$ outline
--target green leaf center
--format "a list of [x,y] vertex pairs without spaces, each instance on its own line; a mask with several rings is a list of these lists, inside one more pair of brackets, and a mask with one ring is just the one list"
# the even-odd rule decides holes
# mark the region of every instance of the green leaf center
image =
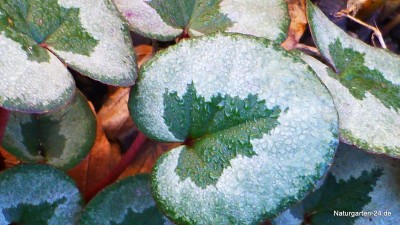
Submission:
[[233,97],[228,95],[222,96],[221,94],[211,97],[210,101],[206,101],[204,97],[198,96],[193,83],[187,86],[187,92],[180,98],[176,92],[169,93],[168,89],[164,95],[164,119],[170,130],[178,139],[185,140],[191,144],[180,154],[178,166],[176,172],[182,180],[190,177],[193,182],[200,187],[204,188],[208,185],[215,185],[222,173],[224,169],[230,166],[230,161],[239,155],[250,157],[256,154],[251,143],[251,139],[261,138],[263,134],[267,134],[279,124],[277,120],[282,110],[277,105],[270,110],[265,104],[265,100],[259,100],[257,95],[249,95],[244,100],[237,96]]

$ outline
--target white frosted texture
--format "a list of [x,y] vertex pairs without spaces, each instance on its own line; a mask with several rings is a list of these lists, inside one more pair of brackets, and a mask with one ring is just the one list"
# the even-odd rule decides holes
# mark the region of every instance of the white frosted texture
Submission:
[[280,47],[262,43],[256,39],[245,38],[240,35],[226,35],[218,34],[212,37],[205,37],[192,41],[183,42],[158,55],[145,65],[137,88],[140,95],[136,97],[139,114],[137,120],[144,124],[150,133],[165,141],[178,141],[168,129],[163,117],[164,113],[163,95],[165,91],[174,92],[181,98],[186,91],[187,85],[193,82],[198,95],[205,97],[206,101],[217,94],[235,96],[245,99],[249,94],[258,94],[259,100],[265,100],[268,108],[279,106],[282,110],[278,119],[279,125],[268,134],[264,134],[261,139],[252,139],[251,144],[256,155],[249,158],[240,155],[230,161],[230,166],[224,170],[216,185],[209,185],[204,189],[200,188],[189,178],[181,181],[175,170],[182,147],[170,151],[165,158],[157,164],[155,188],[160,197],[181,216],[193,219],[197,224],[206,224],[212,221],[217,224],[226,224],[229,218],[234,218],[238,224],[251,224],[258,220],[262,212],[275,212],[280,204],[290,198],[298,199],[303,197],[308,188],[313,186],[313,177],[321,177],[330,161],[336,144],[337,124],[337,115],[331,96],[316,76],[304,62],[290,55],[286,56]]
[[[400,221],[400,216],[398,213],[400,209],[400,185],[399,181],[400,171],[400,161],[386,156],[369,154],[359,149],[345,145],[341,145],[338,150],[331,171],[337,181],[342,180],[348,181],[350,177],[359,178],[363,171],[371,172],[374,169],[382,169],[382,174],[377,181],[372,191],[368,194],[371,198],[371,201],[363,207],[361,211],[368,212],[381,211],[382,215],[386,211],[391,212],[391,216],[373,216],[359,217],[355,219],[354,225],[398,225],[398,221]],[[298,218],[292,214],[292,209],[287,210],[275,219],[273,224],[278,225],[301,225],[303,218]],[[300,211],[305,209],[300,206],[301,209],[295,209]]]
[[135,58],[129,38],[129,32],[125,27],[124,23],[117,13],[115,8],[109,0],[100,0],[96,1],[90,0],[58,0],[60,5],[66,8],[80,8],[79,18],[83,28],[95,39],[99,42],[89,56],[51,49],[69,65],[75,69],[92,78],[111,85],[128,86],[133,85],[136,77],[136,71]]
[[349,134],[343,133],[341,136],[345,142],[352,144],[352,139],[356,139],[368,145],[370,147],[366,150],[378,153],[384,153],[396,156],[400,156],[400,114],[393,109],[389,109],[382,104],[379,100],[368,92],[363,100],[355,98],[350,92],[348,88],[344,86],[336,79],[328,75],[334,73],[331,69],[317,60],[309,56],[303,54],[302,57],[313,69],[331,92],[337,109],[339,114],[339,126],[341,131],[348,132]]
[[[39,204],[47,203],[52,204],[63,199],[63,202],[58,204],[54,211],[54,213],[49,219],[47,225],[67,225],[76,223],[81,209],[81,197],[78,190],[71,181],[66,179],[68,177],[57,170],[51,169],[47,166],[43,166],[35,165],[33,170],[29,170],[31,166],[26,166],[23,171],[18,167],[19,171],[12,174],[8,173],[6,179],[3,173],[1,174],[0,185],[0,213],[0,225],[7,225],[14,221],[7,221],[3,213],[5,209],[17,207],[20,204],[41,205]],[[38,167],[43,167],[39,169]]]
[[[289,16],[285,0],[222,0],[218,7],[219,13],[226,16],[234,25],[222,31],[246,34],[267,38],[272,40],[281,39],[286,36],[289,22]],[[147,36],[161,40],[172,40],[183,32],[183,28],[174,28],[166,23],[157,12],[157,11],[148,4],[149,0],[114,0],[116,6],[129,23],[132,30]],[[203,33],[194,29],[190,29],[190,21],[187,26],[191,35],[196,36],[204,35]],[[207,27],[207,21],[204,21],[204,27]],[[211,8],[207,10],[215,10]],[[204,2],[205,0],[200,0]]]
[[365,59],[364,65],[371,70],[377,69],[383,76],[387,80],[395,84],[400,85],[400,76],[399,72],[400,64],[400,56],[391,53],[387,50],[382,49],[370,46],[359,40],[348,35],[328,19],[318,7],[314,6],[308,6],[314,8],[314,14],[310,15],[311,21],[310,21],[313,31],[316,35],[313,36],[319,49],[324,57],[326,57],[334,66],[335,64],[329,50],[329,45],[334,43],[338,39],[344,48],[350,48],[353,50],[363,54]]
[[23,50],[20,44],[6,37],[4,33],[0,33],[0,97],[0,106],[6,104],[8,108],[12,110],[32,112],[37,112],[50,110],[65,104],[72,96],[74,92],[75,86],[73,78],[63,64],[54,56],[50,54],[50,58],[49,62],[38,63],[38,62],[29,60],[26,51]]
[[[126,220],[125,218],[130,211],[140,214],[146,210],[153,207],[157,207],[153,199],[150,189],[150,180],[146,177],[149,175],[141,175],[143,174],[128,178],[119,181],[101,192],[96,197],[88,206],[84,216],[85,224],[89,224],[89,219],[91,224],[100,224],[104,225],[119,224]],[[163,225],[168,225],[172,224],[165,216],[161,216],[164,221]],[[154,218],[147,218],[151,221]]]
[[172,40],[176,37],[183,32],[183,30],[172,27],[165,23],[155,9],[145,2],[149,2],[146,0],[114,0],[115,5],[124,17],[128,22],[131,29],[142,34],[148,35],[152,37],[158,38],[164,40]]
[[223,0],[220,5],[220,12],[227,15],[228,18],[234,23],[233,26],[227,29],[228,32],[232,32],[252,35],[265,38],[272,40],[276,40],[286,36],[289,22],[289,16],[287,8],[286,1],[282,0]]

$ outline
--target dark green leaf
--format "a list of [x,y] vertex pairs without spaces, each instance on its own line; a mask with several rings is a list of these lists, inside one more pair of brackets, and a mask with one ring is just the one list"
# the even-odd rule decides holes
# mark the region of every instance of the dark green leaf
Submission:
[[65,8],[60,6],[57,0],[0,0],[0,31],[5,33],[6,36],[21,44],[22,49],[26,51],[30,60],[34,60],[40,62],[49,61],[48,51],[37,46],[41,45],[50,45],[58,50],[68,51],[79,54],[88,55],[91,53],[98,43],[82,26],[79,17],[79,9],[75,8]]
[[363,207],[371,201],[369,194],[375,186],[377,181],[382,176],[382,169],[374,169],[370,171],[364,170],[360,176],[356,178],[352,177],[346,181],[340,179],[338,180],[331,174],[329,174],[320,188],[305,199],[303,204],[306,216],[310,218],[311,224],[316,225],[322,224],[327,225],[335,225],[339,224],[344,225],[352,225],[357,218],[357,216],[335,216],[333,212],[358,212],[362,211]]
[[138,225],[155,225],[172,224],[159,210],[152,197],[150,190],[150,182],[149,175],[145,174],[140,174],[133,177],[129,177],[118,182],[108,187],[102,191],[92,199],[86,208],[82,216],[80,223],[82,225],[104,224],[119,225],[129,225],[133,224]]
[[82,199],[80,194],[73,181],[67,175],[56,169],[45,165],[22,165],[6,170],[0,174],[0,224],[41,225],[41,224],[52,225],[65,225],[76,224],[79,218],[82,208]]
[[71,104],[64,108],[58,111],[50,113],[38,115],[34,114],[12,113],[9,120],[3,140],[2,146],[11,153],[20,159],[27,162],[45,162],[63,169],[68,169],[78,164],[89,152],[94,142],[96,134],[96,120],[92,111],[87,101],[83,95],[79,91]]

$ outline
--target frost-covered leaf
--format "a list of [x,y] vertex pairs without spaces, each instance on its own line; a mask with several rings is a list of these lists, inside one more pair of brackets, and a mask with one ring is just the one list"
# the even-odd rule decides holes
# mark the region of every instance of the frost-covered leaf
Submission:
[[[275,219],[274,224],[279,225],[301,225],[303,220],[307,220],[307,224],[320,225],[320,224],[329,225],[361,225],[374,224],[397,225],[400,220],[400,215],[397,213],[400,209],[400,184],[397,179],[400,175],[400,161],[381,155],[374,155],[366,153],[359,149],[342,144],[339,148],[333,164],[330,171],[324,181],[315,192],[306,197],[302,203],[286,211],[281,215]],[[366,214],[362,216],[356,214],[360,212],[365,212]],[[345,213],[351,212],[354,216]]]
[[0,106],[12,110],[34,112],[41,112],[50,110],[65,104],[73,95],[74,87],[73,79],[63,64],[64,63],[71,67],[92,78],[108,84],[127,86],[134,84],[136,69],[134,53],[132,49],[128,30],[118,14],[114,6],[108,0],[92,1],[68,0],[0,0],[0,52],[2,56],[0,60]]
[[282,0],[176,0],[167,1],[161,0],[114,0],[117,7],[130,24],[131,29],[146,36],[160,40],[172,40],[184,32],[188,32],[192,36],[197,36],[218,31],[223,31],[247,34],[268,38],[274,40],[283,41],[286,36],[289,20],[286,2]]
[[[110,0],[89,1],[75,0],[57,0],[62,7],[79,9],[79,17],[83,28],[93,37],[99,42],[89,55],[79,54],[70,51],[66,51],[49,44],[51,50],[71,67],[92,78],[111,85],[130,86],[134,83],[136,76],[135,56],[132,48],[131,41],[128,29],[125,24],[119,16],[116,9]],[[58,38],[63,39],[65,33],[61,32]],[[65,32],[69,31],[66,28]]]
[[79,219],[83,202],[80,194],[73,181],[67,175],[56,169],[46,165],[28,165],[15,166],[0,173],[0,224],[13,224],[36,225],[40,224],[55,225],[65,225],[76,224]]
[[0,32],[0,66],[0,106],[13,111],[38,112],[47,111],[51,109],[57,108],[65,104],[74,94],[75,88],[75,84],[71,75],[61,62],[55,56],[50,54],[48,62],[39,63],[35,61],[30,61],[26,52],[20,44],[5,36],[4,33]]
[[7,126],[5,135],[3,139],[2,146],[18,158],[26,162],[45,162],[61,169],[68,169],[78,164],[89,152],[94,142],[96,134],[96,121],[93,113],[85,97],[79,91],[71,104],[57,111],[44,114],[27,114],[16,112],[11,113]]
[[337,143],[337,115],[331,96],[315,75],[302,60],[268,41],[241,35],[218,34],[185,41],[157,55],[143,65],[138,83],[132,90],[129,105],[132,116],[139,129],[149,137],[161,141],[185,143],[163,155],[157,163],[153,172],[152,182],[154,195],[160,206],[167,215],[178,223],[203,224],[254,224],[266,217],[272,217],[285,208],[301,199],[321,176],[330,162]]
[[81,225],[91,225],[95,224],[112,225],[129,225],[133,224],[138,225],[146,225],[150,224],[159,225],[172,225],[172,223],[161,213],[153,199],[150,189],[150,176],[146,174],[141,174],[133,177],[129,177],[119,181],[108,187],[102,191],[92,199],[85,209],[80,222]]
[[332,93],[339,113],[341,138],[347,143],[356,145],[364,149],[377,153],[383,153],[400,158],[400,76],[399,72],[400,64],[400,57],[385,50],[372,47],[365,44],[360,41],[349,36],[329,21],[319,9],[308,3],[308,15],[314,38],[321,52],[336,69],[336,73],[318,61],[308,57],[304,58],[314,69]]

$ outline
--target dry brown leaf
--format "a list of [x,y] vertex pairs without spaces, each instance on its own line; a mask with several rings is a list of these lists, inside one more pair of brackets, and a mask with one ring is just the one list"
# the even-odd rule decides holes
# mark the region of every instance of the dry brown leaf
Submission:
[[306,11],[306,5],[305,0],[286,0],[288,7],[291,20],[290,26],[288,32],[288,36],[286,40],[282,43],[282,48],[283,46],[286,50],[290,50],[295,49],[300,39],[304,33],[306,29],[307,22]]
[[360,19],[366,19],[370,17],[376,10],[384,5],[387,0],[349,0],[347,3],[347,9],[345,9],[346,12],[351,14],[351,15],[356,17]]
[[79,189],[84,196],[88,190],[102,180],[115,166],[121,158],[119,146],[118,144],[110,144],[102,128],[101,123],[98,118],[97,133],[96,140],[94,145],[89,154],[81,163],[69,171],[68,173],[76,182]]
[[130,165],[121,175],[118,179],[122,179],[128,176],[132,176],[141,173],[150,173],[155,163],[160,156],[164,153],[171,149],[181,145],[181,143],[159,143],[148,139],[134,160]]
[[100,110],[98,114],[98,120],[100,121],[106,135],[110,141],[117,141],[118,137],[125,134],[125,133],[130,131],[134,126],[134,124],[130,116],[128,108],[128,103],[130,88],[120,88],[113,93],[112,93],[106,101],[103,106]]
[[3,148],[0,145],[0,157],[4,158],[3,159],[4,164],[5,168],[3,169],[6,169],[20,164],[23,163],[14,156],[8,152]]
[[140,45],[136,47],[135,46],[135,51],[137,56],[138,64],[139,67],[149,59],[150,59],[153,53],[153,47],[149,45]]
[[400,0],[387,0],[385,4],[383,9],[380,15],[379,16],[380,21],[382,21],[387,18],[393,13],[400,7]]

